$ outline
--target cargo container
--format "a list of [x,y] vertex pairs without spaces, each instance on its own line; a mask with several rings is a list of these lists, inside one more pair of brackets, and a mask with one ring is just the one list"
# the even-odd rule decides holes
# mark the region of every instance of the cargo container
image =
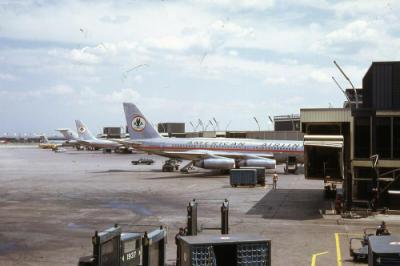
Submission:
[[266,174],[266,169],[263,167],[242,167],[239,169],[255,169],[257,172],[257,184],[263,185],[264,187],[266,180],[265,178]]
[[141,265],[142,245],[142,240],[143,234],[139,233],[122,233],[121,236],[121,266],[134,266]]
[[180,266],[206,266],[210,265],[227,266],[257,265],[262,266],[271,266],[271,241],[262,237],[242,234],[232,234],[230,235],[208,235],[186,236],[181,237],[181,243],[180,247],[181,251]]
[[243,185],[246,186],[256,186],[257,184],[257,170],[255,169],[232,169],[230,172],[230,185],[234,187]]
[[149,233],[146,232],[142,240],[143,248],[143,252],[142,261],[144,266],[164,266],[165,264],[166,247],[167,241],[167,234],[166,230],[161,227],[161,228],[153,231]]
[[392,236],[372,236],[368,238],[368,266],[389,266],[400,265],[400,237],[396,236]]

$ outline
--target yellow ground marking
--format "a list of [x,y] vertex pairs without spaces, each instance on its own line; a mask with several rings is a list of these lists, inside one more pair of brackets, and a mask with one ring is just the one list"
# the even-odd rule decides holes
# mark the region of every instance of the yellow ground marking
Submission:
[[350,233],[335,233],[336,250],[337,262],[337,266],[342,266],[342,260],[340,244],[340,235],[353,236],[361,236],[364,234]]
[[316,264],[316,257],[322,255],[329,253],[327,251],[325,252],[317,253],[312,255],[311,266],[315,266]]
[[335,233],[336,249],[337,262],[337,266],[342,266],[342,260],[341,255],[340,242],[339,233]]

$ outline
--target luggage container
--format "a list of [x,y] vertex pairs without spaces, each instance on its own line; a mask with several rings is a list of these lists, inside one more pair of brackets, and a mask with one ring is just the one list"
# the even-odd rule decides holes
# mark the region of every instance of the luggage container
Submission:
[[100,233],[96,231],[94,236],[92,237],[93,251],[93,255],[79,258],[78,266],[86,266],[90,265],[95,266],[111,266],[120,265],[121,239],[121,228],[116,225],[115,226],[104,231]]
[[391,236],[370,236],[368,239],[369,244],[368,247],[368,266],[389,266],[400,265],[400,237],[396,236]]
[[255,169],[257,172],[257,184],[264,186],[266,182],[266,177],[265,179],[266,173],[266,169],[263,167],[242,167],[239,169]]
[[181,255],[180,266],[206,266],[210,265],[227,266],[257,265],[262,266],[271,266],[271,241],[258,236],[239,234],[232,234],[230,235],[208,235],[186,236],[181,237],[181,243],[180,247],[182,256]]
[[253,187],[257,185],[257,170],[255,169],[232,169],[230,172],[230,184],[232,187],[243,186],[241,185],[248,186],[249,186]]
[[145,232],[143,239],[143,266],[164,266],[165,264],[166,247],[167,239],[167,234],[166,230],[161,227],[160,228],[149,233]]
[[142,240],[143,234],[139,233],[122,233],[121,236],[121,266],[136,266],[141,264],[142,246]]

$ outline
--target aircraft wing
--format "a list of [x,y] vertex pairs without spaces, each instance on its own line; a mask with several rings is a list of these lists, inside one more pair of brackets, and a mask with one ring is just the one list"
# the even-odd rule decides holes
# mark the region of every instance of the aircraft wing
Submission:
[[164,151],[165,154],[170,156],[167,157],[173,157],[190,160],[198,160],[213,157],[224,157],[228,158],[237,159],[262,158],[274,158],[273,154],[271,153],[259,154],[254,155],[250,153],[232,152],[217,151],[201,150],[191,150],[187,151]]

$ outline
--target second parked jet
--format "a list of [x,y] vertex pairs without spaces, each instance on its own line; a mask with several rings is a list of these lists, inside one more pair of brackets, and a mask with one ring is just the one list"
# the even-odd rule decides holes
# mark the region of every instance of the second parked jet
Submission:
[[80,145],[95,148],[110,149],[114,149],[114,150],[119,148],[124,147],[123,145],[114,141],[102,139],[100,139],[94,136],[87,127],[84,123],[79,120],[75,120],[76,125],[79,138],[79,140],[78,141]]

